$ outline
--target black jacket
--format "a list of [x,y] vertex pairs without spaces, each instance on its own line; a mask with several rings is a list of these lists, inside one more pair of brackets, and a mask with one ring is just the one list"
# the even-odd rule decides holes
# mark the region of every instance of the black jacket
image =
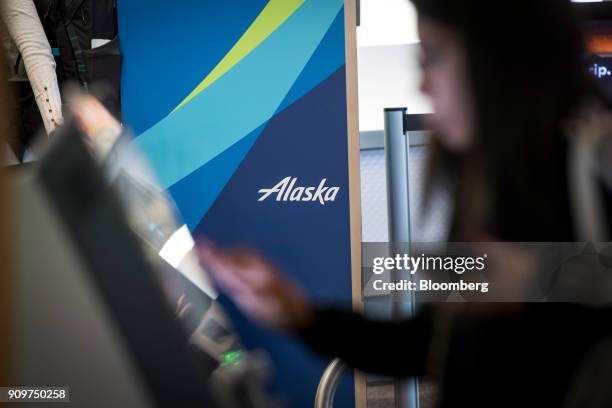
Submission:
[[[313,348],[324,355],[340,358],[352,366],[364,371],[397,377],[428,376],[440,384],[440,407],[560,407],[567,401],[571,386],[581,374],[581,366],[587,353],[601,340],[612,336],[612,309],[599,310],[568,304],[537,304],[523,305],[517,310],[489,316],[471,312],[460,313],[453,317],[437,314],[433,308],[424,309],[416,319],[395,323],[369,320],[356,314],[332,309],[319,309],[310,325],[301,331],[302,338]],[[447,332],[436,330],[436,319],[450,319]],[[611,379],[612,373],[602,373]]]

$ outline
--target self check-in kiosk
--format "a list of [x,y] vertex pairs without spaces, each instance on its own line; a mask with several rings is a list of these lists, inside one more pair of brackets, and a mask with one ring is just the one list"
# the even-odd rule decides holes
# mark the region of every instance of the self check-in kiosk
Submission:
[[[39,163],[13,171],[12,181],[14,245],[17,295],[18,380],[25,384],[69,387],[72,405],[92,407],[126,406],[199,407],[275,407],[263,394],[262,361],[244,352],[216,300],[216,293],[198,264],[193,241],[181,225],[169,199],[154,188],[152,178],[144,179],[145,165],[136,166],[137,152],[129,150],[129,138],[119,137],[105,160],[96,157],[75,127],[67,126]],[[123,159],[135,160],[131,165]]]

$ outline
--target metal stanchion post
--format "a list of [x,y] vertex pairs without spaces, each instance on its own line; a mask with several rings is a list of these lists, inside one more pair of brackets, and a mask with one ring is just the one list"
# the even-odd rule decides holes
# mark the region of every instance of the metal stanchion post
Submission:
[[[404,119],[407,108],[386,108],[384,114],[385,134],[385,156],[387,191],[388,209],[389,241],[392,252],[396,251],[395,245],[404,244],[404,248],[411,242],[410,219],[409,160],[409,142],[404,125]],[[418,408],[418,382],[416,378],[396,382],[396,407],[401,408]],[[395,318],[413,318],[415,312],[414,297],[412,291],[398,291],[393,299],[393,312]],[[393,271],[391,276],[392,280],[398,282],[402,279],[412,279],[412,275],[402,276],[400,271]]]

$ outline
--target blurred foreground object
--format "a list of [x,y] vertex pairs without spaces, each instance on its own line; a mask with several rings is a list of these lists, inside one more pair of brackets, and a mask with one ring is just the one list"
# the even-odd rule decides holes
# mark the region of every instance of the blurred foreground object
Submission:
[[[8,247],[10,230],[8,226],[8,201],[5,186],[5,169],[0,166],[0,333],[3,333],[0,337],[0,386],[11,383],[13,364],[12,358],[13,334],[12,316],[13,286],[12,271],[9,260],[10,252]],[[9,101],[4,60],[0,54],[0,147],[1,153],[0,157],[4,157],[5,151],[9,149],[6,143],[10,137],[9,114],[8,105]]]
[[[72,405],[91,407],[127,406],[264,408],[276,406],[263,394],[267,363],[244,352],[216,300],[216,292],[199,266],[189,231],[185,229],[169,197],[155,187],[153,174],[149,173],[145,161],[133,147],[130,138],[95,99],[86,96],[74,116],[78,127],[69,121],[40,161],[15,171],[11,178],[11,196],[16,210],[11,220],[15,235],[14,265],[17,272],[15,312],[18,346],[15,354],[19,383],[69,387]],[[233,405],[221,404],[216,401],[234,401]],[[235,393],[245,397],[236,401]],[[175,310],[178,304],[180,310],[178,319]]]

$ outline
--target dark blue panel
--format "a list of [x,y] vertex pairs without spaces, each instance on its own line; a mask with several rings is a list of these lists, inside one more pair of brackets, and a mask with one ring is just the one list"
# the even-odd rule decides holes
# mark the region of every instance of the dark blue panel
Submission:
[[265,126],[264,124],[236,143],[228,149],[200,168],[171,187],[169,191],[176,203],[178,208],[182,215],[185,222],[191,230],[200,223],[202,214],[210,208],[256,140]]
[[[345,72],[343,66],[316,88],[272,119],[223,191],[196,230],[196,235],[206,236],[222,245],[246,245],[256,247],[274,261],[305,289],[310,296],[322,301],[338,303],[350,309],[351,301],[350,242],[346,111]],[[327,361],[314,356],[298,341],[252,326],[232,308],[231,314],[247,346],[254,348],[265,348],[273,358],[276,374],[272,389],[290,398],[289,406],[311,408],[317,384]],[[300,186],[317,186],[323,178],[327,178],[327,185],[341,187],[336,200],[323,205],[313,202],[277,202],[271,197],[260,203],[258,189],[271,187],[287,176],[297,177]],[[353,406],[354,390],[350,380],[339,390],[337,407]]]
[[176,2],[157,0],[127,0],[119,2],[119,23],[123,57],[122,90],[123,119],[138,135],[163,118],[179,104],[204,78],[217,64],[233,46],[255,19],[264,7],[268,0],[231,0],[215,1],[183,0]]

